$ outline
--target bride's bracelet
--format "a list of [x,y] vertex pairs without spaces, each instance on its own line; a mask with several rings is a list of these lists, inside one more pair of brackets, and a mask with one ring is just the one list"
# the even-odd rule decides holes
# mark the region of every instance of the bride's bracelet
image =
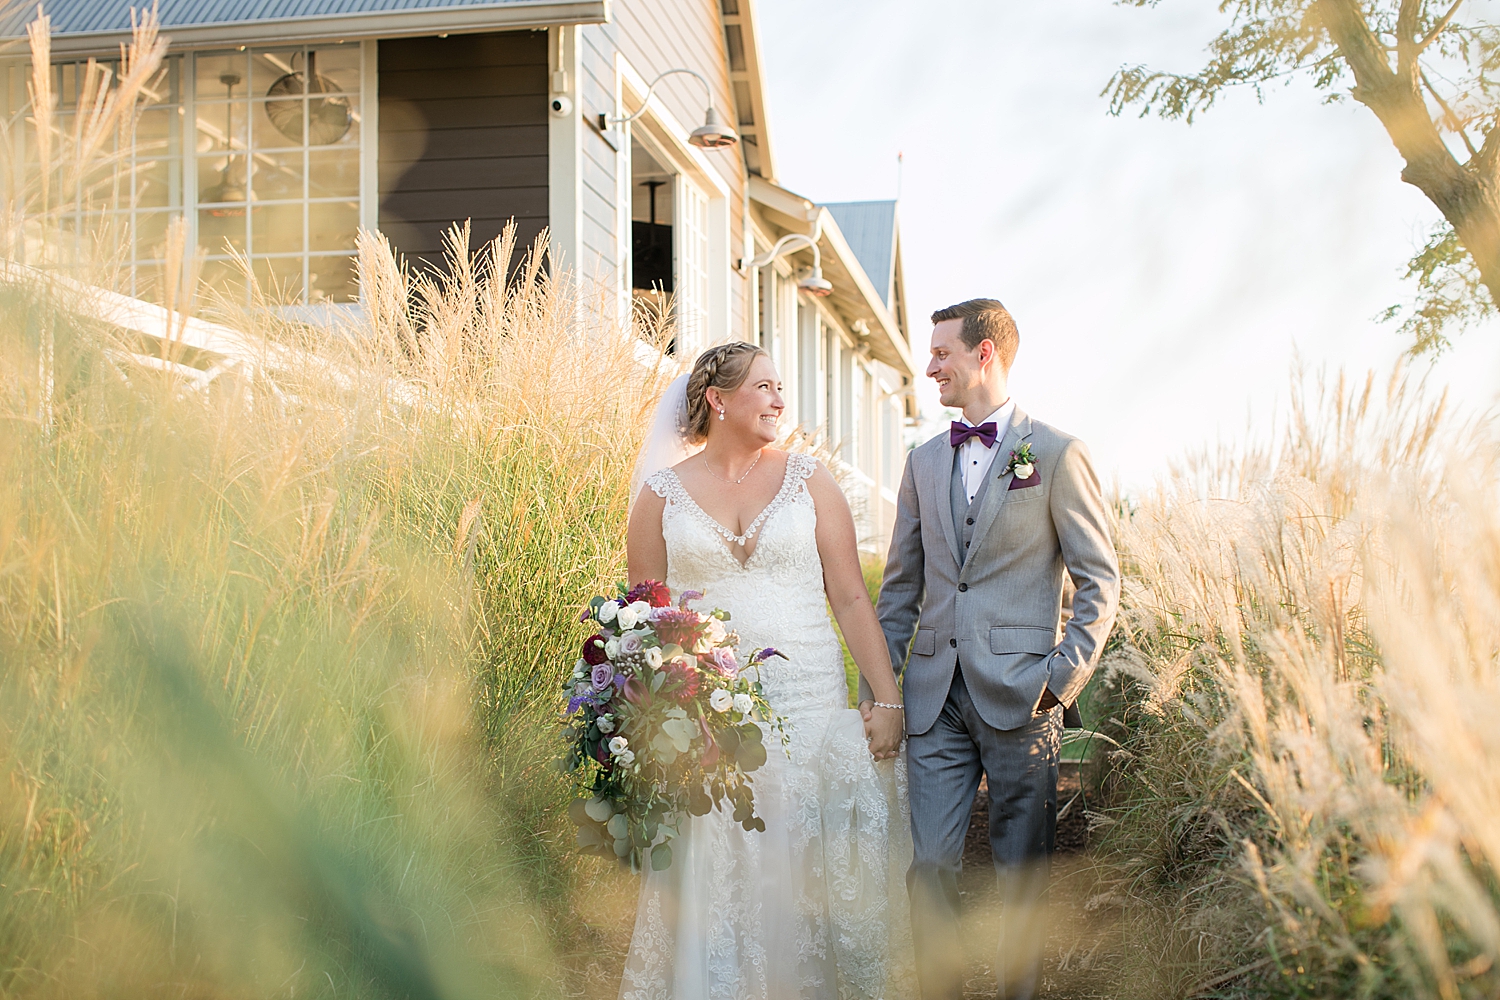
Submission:
[[888,703],[877,701],[873,702],[874,707],[904,711],[904,704],[898,703]]

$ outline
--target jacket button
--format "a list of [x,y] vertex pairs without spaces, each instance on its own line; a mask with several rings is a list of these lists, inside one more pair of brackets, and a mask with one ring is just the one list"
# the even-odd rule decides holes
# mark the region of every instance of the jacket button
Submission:
[[966,524],[971,526],[975,523],[973,518],[971,517],[966,519]]
[[958,586],[958,590],[961,592],[965,592],[969,589],[967,583],[960,583]]
[[949,643],[950,647],[956,648],[957,644],[956,638],[950,638]]

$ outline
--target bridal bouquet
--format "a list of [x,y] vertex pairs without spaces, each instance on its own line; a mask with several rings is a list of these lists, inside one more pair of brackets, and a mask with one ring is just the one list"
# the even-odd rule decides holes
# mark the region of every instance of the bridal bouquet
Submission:
[[764,697],[755,667],[779,652],[769,648],[754,651],[742,665],[737,653],[738,637],[724,625],[730,616],[719,609],[703,614],[687,606],[704,595],[686,590],[675,607],[665,584],[648,581],[628,590],[621,584],[618,597],[594,596],[581,620],[593,629],[565,686],[568,751],[562,763],[584,794],[569,808],[584,850],[626,860],[638,871],[648,853],[654,870],[671,866],[671,844],[684,814],[702,815],[728,801],[745,830],[765,830],[764,822],[755,815],[749,775],[768,759],[759,720],[781,729]]

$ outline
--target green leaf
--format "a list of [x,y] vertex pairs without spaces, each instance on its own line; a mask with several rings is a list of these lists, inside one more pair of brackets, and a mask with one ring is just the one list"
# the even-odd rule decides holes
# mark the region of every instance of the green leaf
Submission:
[[658,845],[651,850],[651,861],[652,869],[656,871],[663,871],[670,867],[672,860],[672,851],[669,843],[663,843]]
[[766,763],[767,753],[763,743],[757,741],[743,744],[736,755],[736,763],[743,772],[753,772]]
[[748,743],[761,743],[763,738],[763,734],[759,726],[754,723],[746,723],[737,727],[740,735],[743,740]]

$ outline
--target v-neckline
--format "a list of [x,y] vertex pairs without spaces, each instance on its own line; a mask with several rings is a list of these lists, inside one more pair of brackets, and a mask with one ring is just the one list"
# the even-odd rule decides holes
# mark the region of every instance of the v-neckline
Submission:
[[755,548],[747,554],[743,563],[734,553],[732,545],[736,544],[743,549],[744,544],[762,532],[775,507],[782,499],[792,478],[793,455],[787,454],[782,483],[777,491],[751,522],[743,533],[735,534],[705,510],[688,490],[674,468],[669,468],[679,490],[687,501],[700,516],[712,525],[723,539],[732,544],[726,545],[721,542],[718,546],[735,566],[742,570],[748,569],[750,563],[760,551],[760,542],[756,541]]

